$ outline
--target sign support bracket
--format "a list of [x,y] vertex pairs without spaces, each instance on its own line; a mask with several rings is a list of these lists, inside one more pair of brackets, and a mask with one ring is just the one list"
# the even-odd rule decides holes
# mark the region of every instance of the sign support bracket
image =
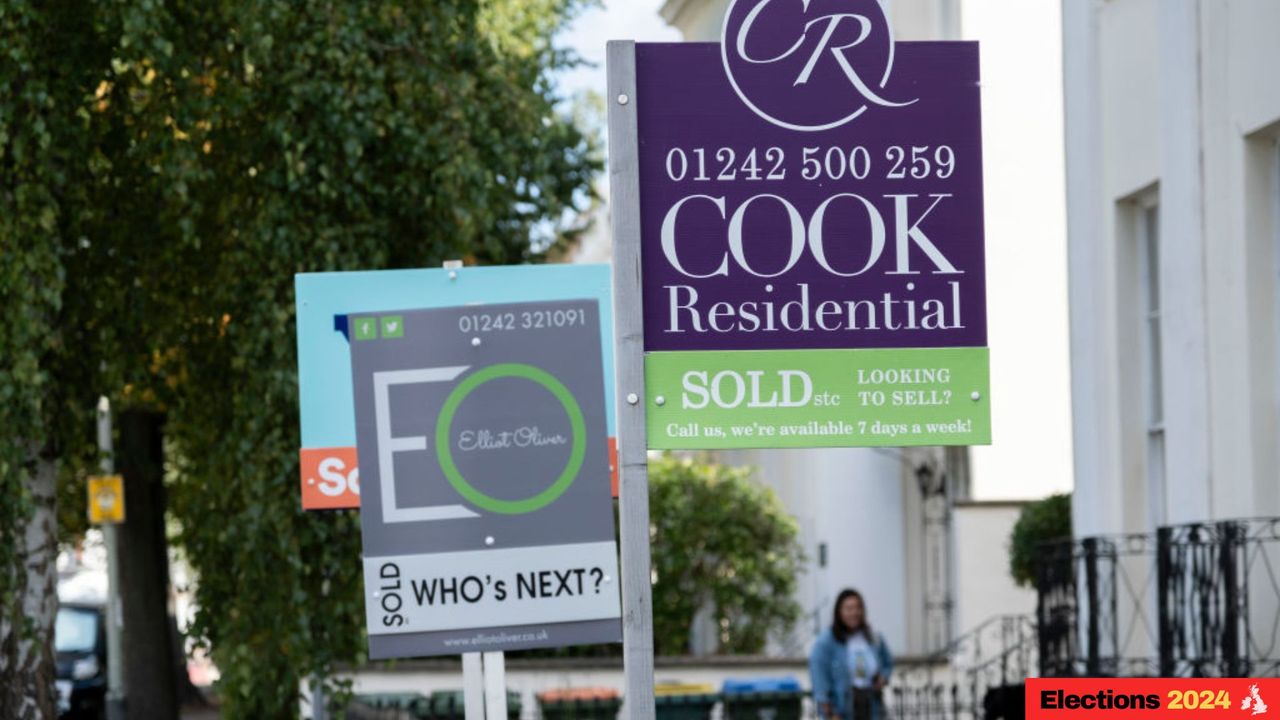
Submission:
[[644,720],[655,716],[653,639],[644,360],[644,335],[641,287],[639,165],[636,101],[635,41],[610,41],[607,46],[607,65],[610,198],[612,221],[617,429],[618,445],[622,595],[625,685],[625,718]]

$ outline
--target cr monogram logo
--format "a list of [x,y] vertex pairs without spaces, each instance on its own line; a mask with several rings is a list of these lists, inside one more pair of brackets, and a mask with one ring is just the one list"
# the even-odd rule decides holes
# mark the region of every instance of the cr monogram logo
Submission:
[[896,101],[885,97],[882,91],[892,70],[894,47],[887,17],[878,0],[734,0],[726,14],[723,31],[722,56],[728,78],[741,100],[761,117],[778,126],[796,131],[821,131],[841,126],[863,113],[869,105],[899,107],[912,104],[916,100]]

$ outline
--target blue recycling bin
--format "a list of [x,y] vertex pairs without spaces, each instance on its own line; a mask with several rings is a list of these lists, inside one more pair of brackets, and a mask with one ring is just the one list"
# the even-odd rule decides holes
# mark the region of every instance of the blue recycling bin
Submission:
[[747,679],[727,679],[722,687],[723,708],[725,720],[801,720],[804,692],[798,680],[793,677],[772,678],[763,677]]

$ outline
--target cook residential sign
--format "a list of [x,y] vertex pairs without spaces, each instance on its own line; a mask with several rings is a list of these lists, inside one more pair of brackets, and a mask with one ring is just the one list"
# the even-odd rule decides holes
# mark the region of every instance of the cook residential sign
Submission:
[[884,10],[876,0],[735,0],[724,17],[724,42],[635,45],[640,230],[650,447],[781,447],[989,443],[980,99],[977,44],[962,42],[895,43]]

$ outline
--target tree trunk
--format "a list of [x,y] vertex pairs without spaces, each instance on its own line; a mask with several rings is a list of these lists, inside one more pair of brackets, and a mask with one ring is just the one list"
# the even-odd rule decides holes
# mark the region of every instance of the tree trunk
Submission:
[[19,602],[0,601],[3,611],[0,615],[0,718],[51,720],[56,719],[55,670],[52,635],[57,606],[56,585],[56,486],[57,466],[54,460],[32,448],[25,466],[28,493],[32,506],[19,551]]
[[155,413],[128,410],[119,416],[119,444],[116,454],[117,468],[125,479],[126,521],[119,529],[119,544],[122,611],[126,632],[123,638],[124,672],[129,717],[163,720],[178,717],[177,695],[178,679],[174,661],[169,613],[169,572],[165,517],[166,501],[163,480],[163,416]]

